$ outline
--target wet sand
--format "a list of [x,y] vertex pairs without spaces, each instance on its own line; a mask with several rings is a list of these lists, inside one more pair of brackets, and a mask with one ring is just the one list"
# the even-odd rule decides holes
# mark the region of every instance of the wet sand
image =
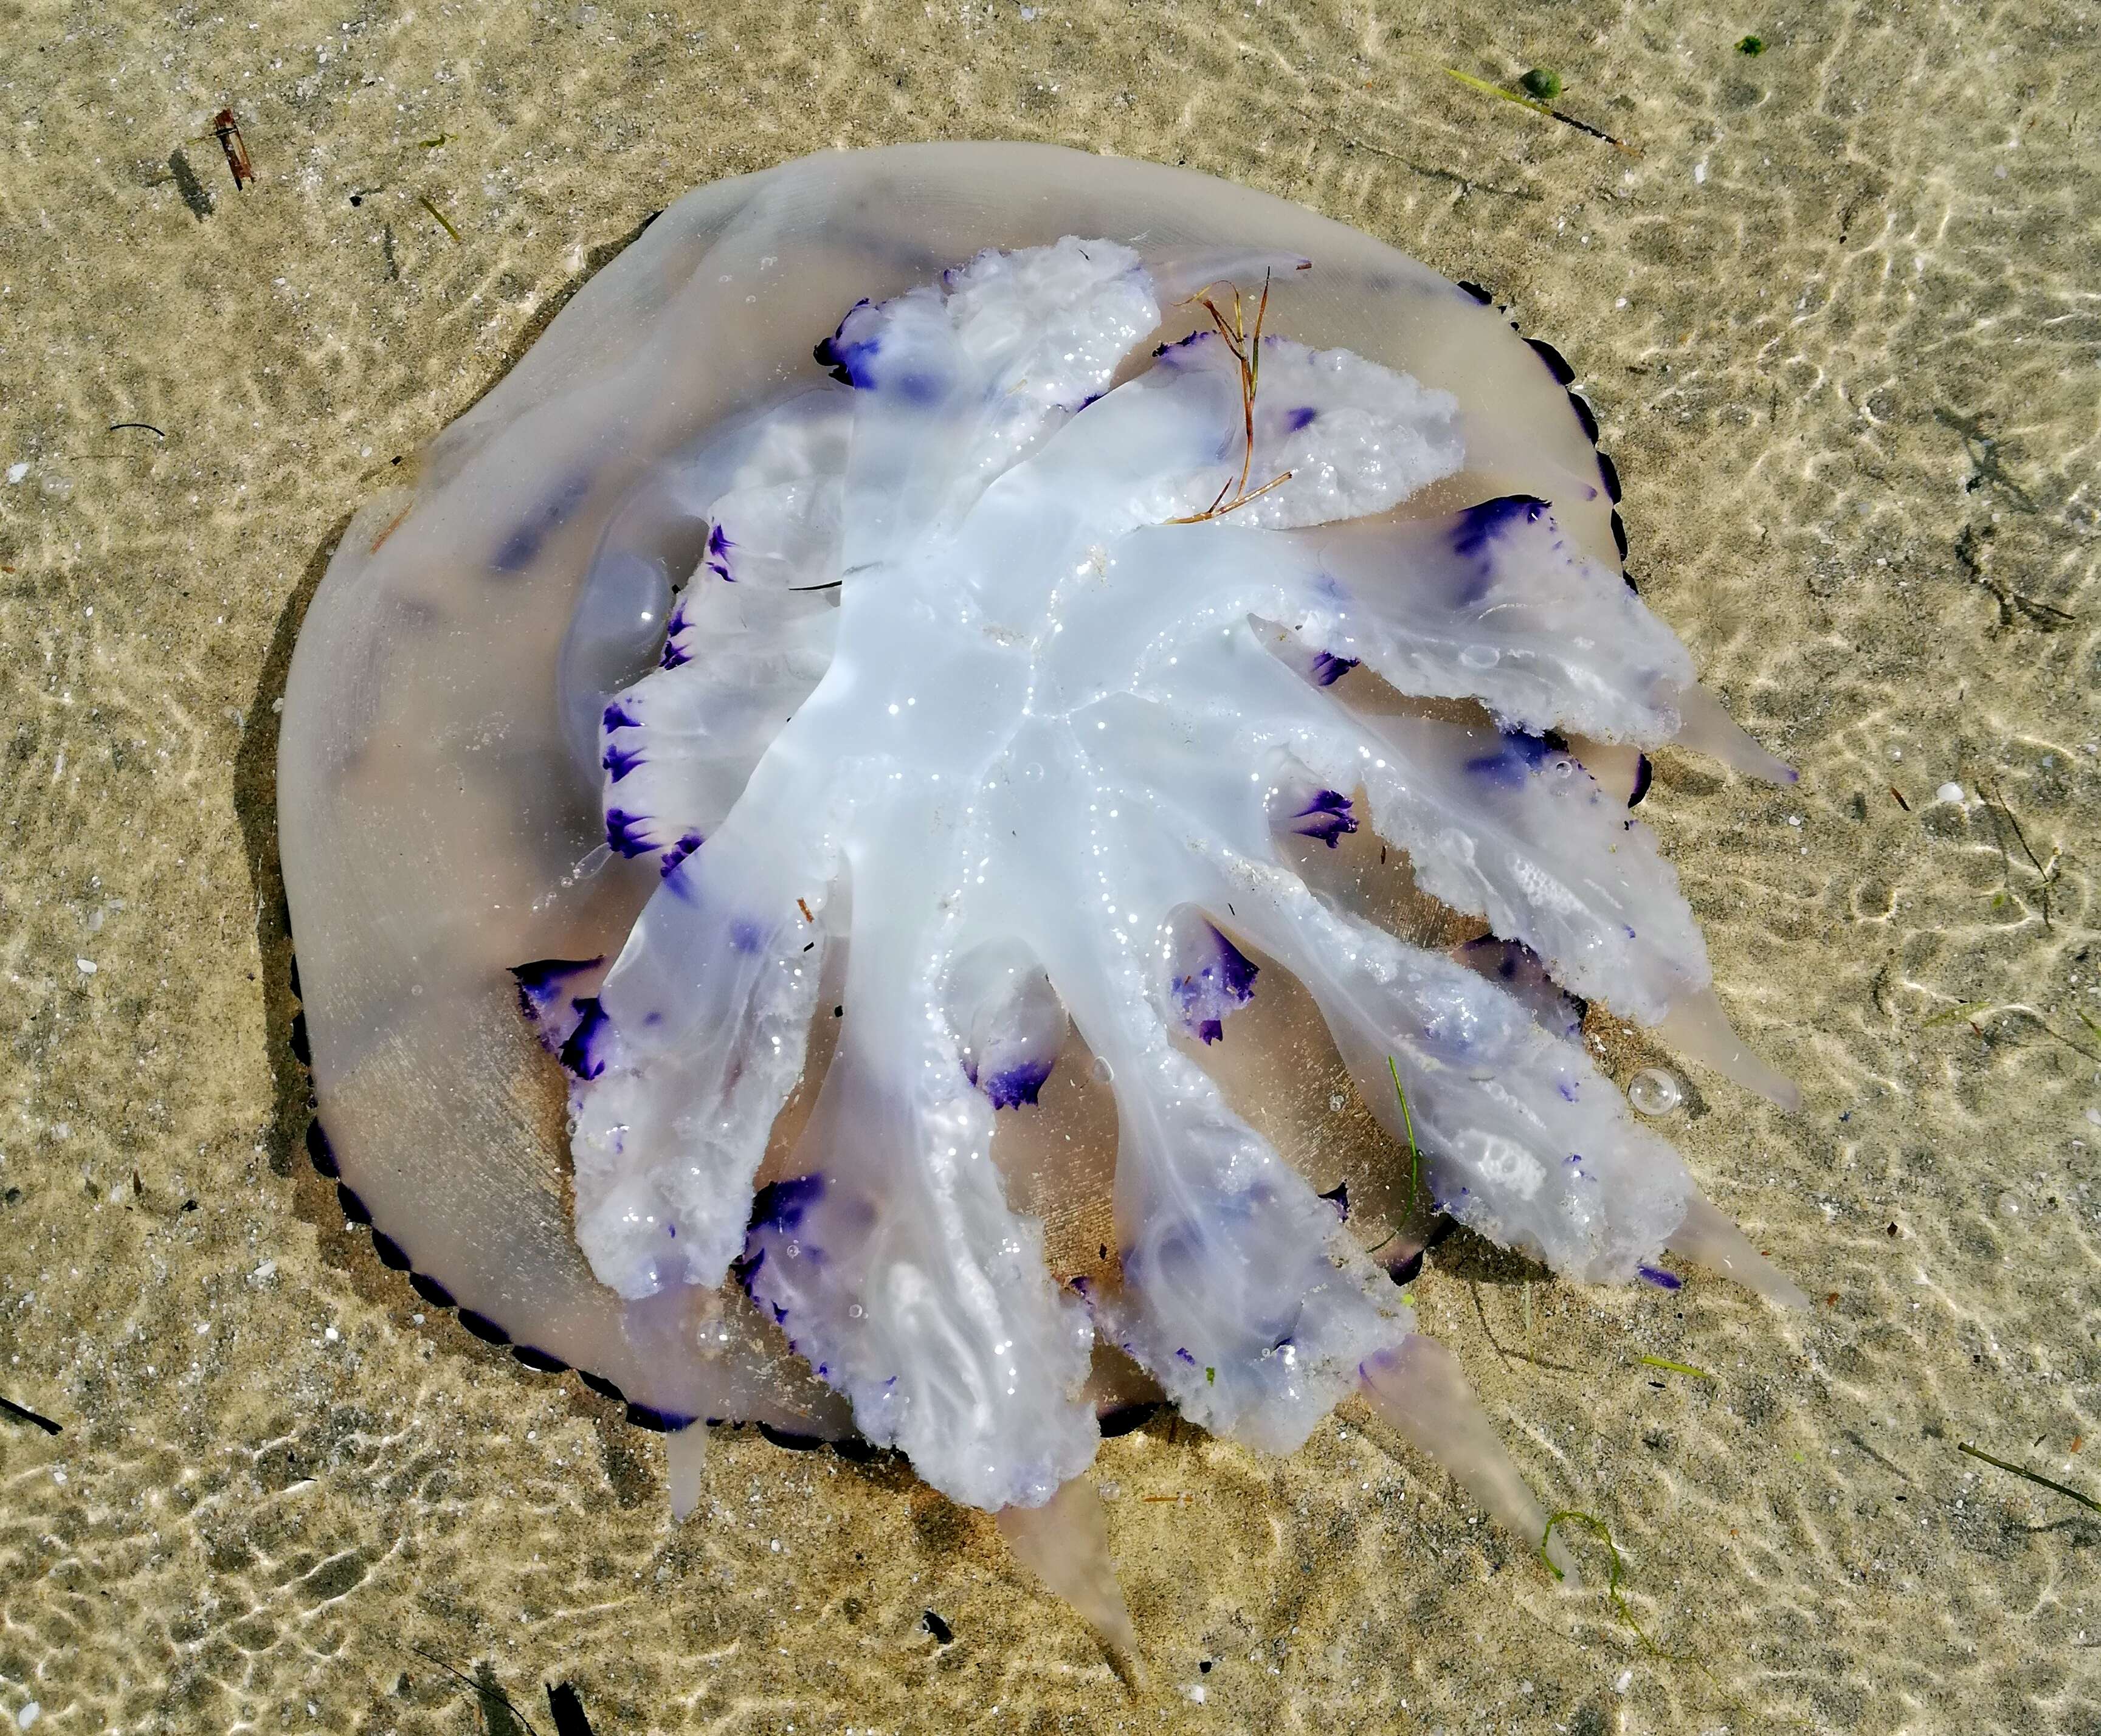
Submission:
[[[0,1712],[41,1729],[448,1731],[555,1727],[542,1684],[571,1681],[599,1735],[649,1730],[2101,1730],[2101,1518],[1957,1450],[1962,1442],[2101,1495],[2101,1392],[2091,1335],[2101,1293],[2101,971],[2093,872],[2101,844],[2101,64],[2090,15],[2069,6],[1539,13],[1469,4],[1420,24],[1351,7],[1014,5],[723,8],[700,24],[621,6],[332,10],[307,1],[270,12],[16,8],[0,24],[0,739],[7,743],[0,939],[12,1011],[0,1124],[0,1395],[63,1426],[0,1420]],[[1563,1591],[1426,1463],[1347,1407],[1289,1461],[1267,1462],[1161,1419],[1104,1447],[1098,1473],[1152,1683],[1134,1695],[1076,1618],[1037,1592],[990,1526],[896,1471],[719,1435],[694,1522],[670,1528],[661,1443],[569,1379],[531,1375],[417,1301],[307,1167],[272,832],[274,710],[299,615],[349,513],[501,373],[591,268],[688,186],[826,146],[1008,135],[1188,164],[1304,202],[1491,289],[1569,359],[1626,482],[1631,571],[1741,718],[1804,771],[1778,794],[1665,755],[1651,802],[1745,1033],[1807,1091],[1790,1118],[1708,1076],[1666,1126],[1712,1194],[1818,1299],[1800,1319],[1700,1278],[1674,1296],[1537,1284],[1461,1240],[1438,1249],[1417,1294],[1549,1504],[1597,1515],[1625,1559],[1623,1622],[1590,1540],[1591,1589]],[[1634,145],[1636,156],[1463,87],[1440,68],[1506,78],[1535,64],[1564,75],[1562,108]],[[210,118],[232,103],[259,179],[237,192]],[[1660,1058],[1626,1040],[1617,1076]]]

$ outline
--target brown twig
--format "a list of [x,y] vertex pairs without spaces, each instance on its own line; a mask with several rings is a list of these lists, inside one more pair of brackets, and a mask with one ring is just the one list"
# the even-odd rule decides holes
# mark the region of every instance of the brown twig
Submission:
[[2002,812],[2017,841],[2039,878],[2037,890],[2042,920],[2046,930],[2054,928],[2050,906],[2049,887],[2054,875],[2056,857],[2049,868],[2038,860],[2025,837],[2018,820],[1996,780],[1988,782],[1980,776],[1978,785],[1987,797],[1986,811],[1993,828],[1994,841],[2002,858],[2005,890],[2010,896],[2015,896],[2010,879],[2010,859],[1999,831],[1998,816]]
[[1235,361],[1241,377],[1243,404],[1244,441],[1243,462],[1237,479],[1223,484],[1210,506],[1201,513],[1166,520],[1170,524],[1189,524],[1207,521],[1237,509],[1290,479],[1292,471],[1285,471],[1251,491],[1247,487],[1255,445],[1254,412],[1258,382],[1262,332],[1271,285],[1271,274],[1266,271],[1251,334],[1246,326],[1241,292],[1233,285],[1232,313],[1230,323],[1206,289],[1192,298],[1206,311]]

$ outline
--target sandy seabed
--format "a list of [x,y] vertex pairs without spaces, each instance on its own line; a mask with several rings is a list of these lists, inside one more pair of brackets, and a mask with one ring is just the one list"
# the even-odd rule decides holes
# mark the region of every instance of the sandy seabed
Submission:
[[[2101,845],[2101,146],[2096,15],[2075,4],[1554,7],[1121,4],[354,7],[9,7],[0,18],[1,948],[10,1014],[0,1116],[0,1395],[63,1426],[0,1417],[0,1713],[42,1732],[555,1729],[543,1683],[573,1682],[595,1730],[2101,1731],[2101,1517],[1957,1451],[1961,1442],[2101,1493],[2101,978],[2094,873]],[[694,1522],[670,1526],[661,1443],[569,1379],[530,1375],[417,1300],[306,1167],[273,836],[275,702],[300,612],[350,512],[498,376],[591,269],[689,186],[829,146],[1002,135],[1185,164],[1301,201],[1480,284],[1569,358],[1626,483],[1631,570],[1739,717],[1804,773],[1776,793],[1666,754],[1649,806],[1709,934],[1724,996],[1758,1047],[1806,1087],[1792,1118],[1707,1078],[1669,1126],[1707,1188],[1818,1300],[1796,1318],[1701,1278],[1674,1296],[1533,1283],[1448,1243],[1416,1291],[1548,1504],[1597,1514],[1624,1555],[1626,1621],[1600,1588],[1562,1590],[1435,1470],[1346,1408],[1281,1463],[1160,1420],[1104,1446],[1097,1475],[1152,1680],[1135,1694],[1076,1617],[1040,1593],[990,1527],[896,1470],[720,1435]],[[1460,86],[1442,68],[1504,80],[1537,64],[1568,81],[1562,107],[1634,146],[1634,155]],[[232,104],[259,177],[237,192],[210,121]]]

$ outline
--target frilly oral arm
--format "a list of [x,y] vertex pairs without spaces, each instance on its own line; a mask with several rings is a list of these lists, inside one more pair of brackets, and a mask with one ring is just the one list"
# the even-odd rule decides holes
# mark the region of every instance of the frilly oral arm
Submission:
[[1370,821],[1382,837],[1408,852],[1418,886],[1457,910],[1486,917],[1497,934],[1524,942],[1571,990],[1687,1040],[1687,1053],[1786,1105],[1794,1089],[1735,1039],[1713,997],[1704,942],[1649,829],[1629,818],[1573,759],[1533,737],[1505,735],[1425,718],[1359,713],[1302,680],[1263,649],[1257,635],[1208,631],[1178,646],[1172,666],[1157,656],[1153,687],[1178,717],[1210,718],[1220,751],[1245,758],[1252,742],[1292,753],[1329,787],[1368,793]]
[[[1524,1004],[1489,978],[1326,906],[1280,860],[1270,829],[1275,824],[1262,780],[1249,780],[1232,721],[1125,700],[1100,707],[1102,749],[1126,781],[1112,784],[1116,807],[1155,829],[1149,855],[1180,865],[1175,890],[1276,959],[1311,992],[1366,1102],[1399,1142],[1421,1142],[1432,1200],[1499,1242],[1533,1251],[1570,1275],[1591,1281],[1625,1279],[1652,1261],[1687,1219],[1692,1186],[1674,1151],[1640,1127],[1581,1048],[1541,1027]],[[1243,705],[1259,697],[1246,685],[1236,690]],[[1157,775],[1139,784],[1140,767]]]
[[[1340,1234],[1334,1211],[1227,1106],[1205,1071],[1173,1045],[1173,952],[1162,951],[1169,918],[1183,903],[1174,853],[1158,850],[1145,799],[1107,785],[1081,838],[1057,811],[1018,799],[998,811],[998,823],[1013,834],[1031,941],[1091,1049],[1108,1069],[1121,1128],[1115,1190],[1121,1284],[1092,1296],[1101,1332],[1152,1373],[1187,1416],[1217,1432],[1267,1451],[1290,1451],[1351,1384],[1356,1363],[1407,1330],[1393,1287]],[[1064,747],[1068,787],[1089,787],[1094,775],[1068,736]],[[1118,920],[1105,925],[1075,923],[1066,912],[1097,908],[1113,899]]]
[[[1055,1288],[1045,1270],[1041,1227],[1010,1209],[990,1151],[995,1111],[966,1076],[939,996],[944,876],[887,837],[856,852],[855,917],[839,1047],[792,1163],[809,1191],[792,1222],[757,1223],[741,1268],[746,1283],[820,1376],[852,1399],[856,1425],[872,1442],[903,1447],[926,1480],[960,1501],[989,1509],[1039,1504],[1091,1460],[1098,1437],[1092,1411],[1080,1399],[1092,1338],[1083,1310]],[[900,802],[886,808],[880,826],[915,835],[927,817],[917,804]]]
[[824,957],[825,932],[803,913],[821,914],[831,868],[818,826],[770,829],[749,816],[764,811],[758,805],[741,811],[705,847],[678,864],[649,901],[599,993],[590,1054],[579,1054],[573,1091],[577,1238],[599,1279],[629,1297],[650,1294],[668,1282],[714,1286],[741,1248],[752,1181],[775,1119],[800,1074]]

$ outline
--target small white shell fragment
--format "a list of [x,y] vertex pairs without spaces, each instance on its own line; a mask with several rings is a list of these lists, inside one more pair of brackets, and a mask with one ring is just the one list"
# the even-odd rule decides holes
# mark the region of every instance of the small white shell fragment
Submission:
[[1935,801],[1941,803],[1963,804],[1964,793],[1961,785],[1952,780],[1941,784],[1935,793]]

